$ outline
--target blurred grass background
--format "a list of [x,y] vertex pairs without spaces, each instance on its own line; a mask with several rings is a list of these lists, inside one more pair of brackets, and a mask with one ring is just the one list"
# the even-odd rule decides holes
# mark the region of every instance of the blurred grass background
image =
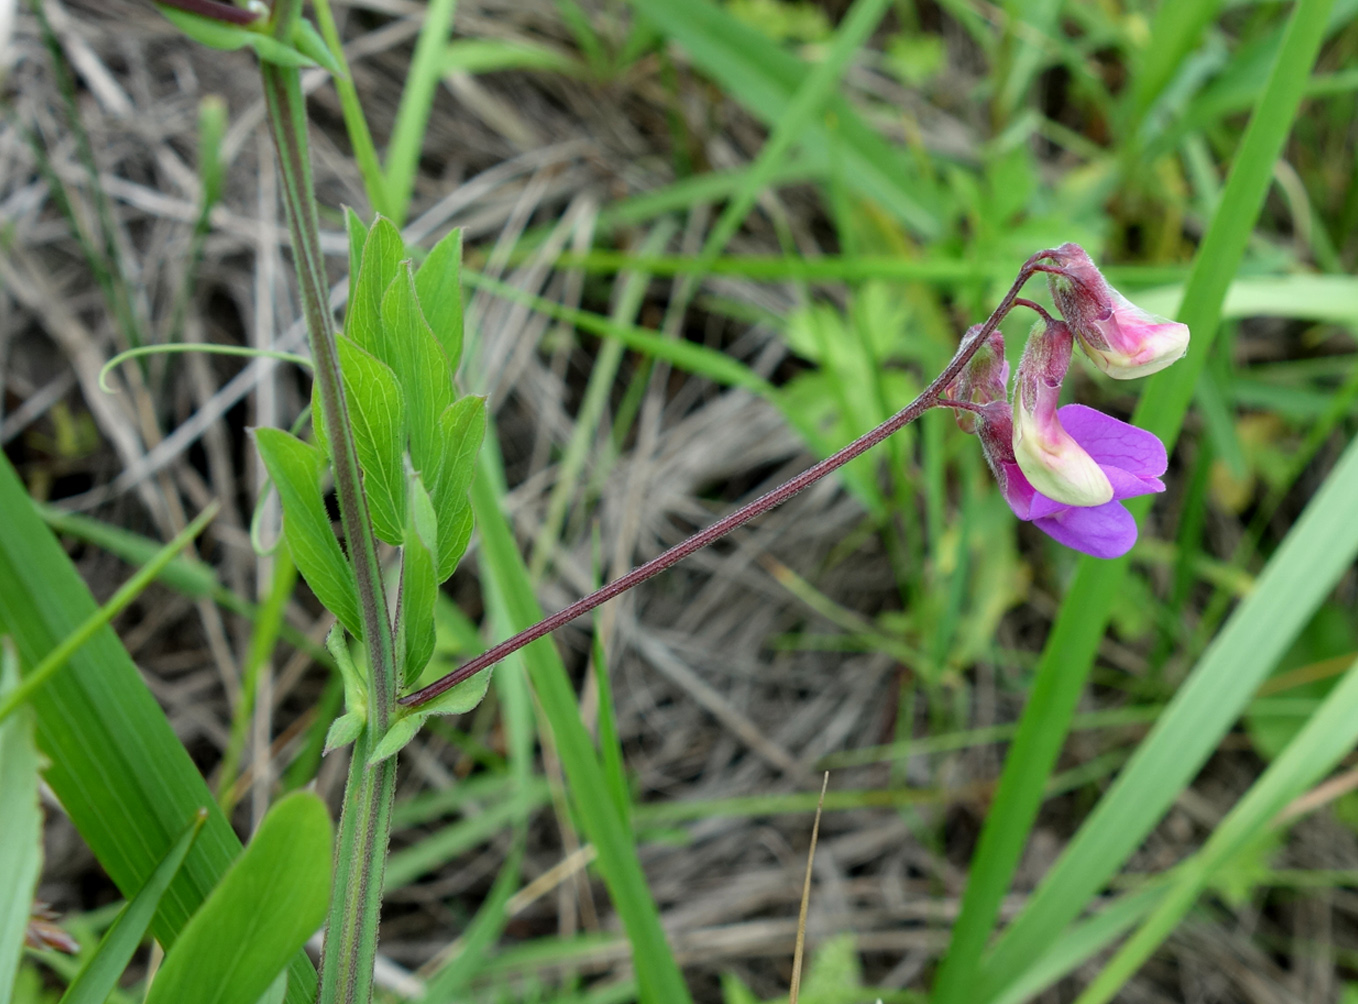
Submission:
[[[1335,685],[1356,652],[1352,463],[1340,463],[1355,426],[1358,222],[1353,3],[816,3],[779,0],[473,3],[364,0],[332,4],[353,87],[309,76],[318,185],[337,306],[347,259],[340,205],[391,214],[425,247],[456,225],[467,241],[465,390],[488,393],[497,436],[476,482],[478,549],[449,586],[440,648],[450,661],[623,571],[875,425],[913,397],[1036,249],[1077,240],[1137,304],[1196,320],[1191,357],[1148,390],[1074,368],[1067,394],[1176,439],[1166,494],[1153,500],[1131,559],[1109,567],[1083,562],[1011,516],[971,439],[936,412],[785,508],[559,637],[560,665],[544,647],[497,670],[491,700],[462,721],[435,724],[404,759],[382,940],[384,992],[439,1000],[633,1000],[630,946],[597,877],[590,798],[616,802],[695,1000],[742,1002],[784,995],[818,769],[834,769],[810,905],[811,1001],[914,1000],[934,988],[954,921],[963,938],[937,1000],[1071,1000],[1093,982],[1133,1000],[1338,1001],[1358,974],[1358,801],[1344,737],[1325,716],[1353,699]],[[180,340],[295,349],[301,344],[273,165],[250,56],[195,50],[144,4],[44,1],[41,17],[20,8],[8,46],[0,188],[5,448],[34,497],[99,520],[61,526],[84,578],[102,599],[127,575],[112,528],[166,540],[212,497],[226,503],[202,551],[213,578],[170,583],[118,620],[120,634],[185,745],[246,833],[278,793],[312,781],[336,805],[343,767],[318,755],[340,691],[309,648],[329,626],[309,593],[254,554],[247,537],[261,474],[245,428],[291,424],[308,397],[305,377],[273,365],[187,356],[145,360],[112,398],[93,386],[99,364],[121,347]],[[56,805],[50,806],[44,894],[79,932],[99,929],[116,894]],[[564,716],[595,738],[603,788],[585,792],[573,775]],[[286,633],[269,661],[259,663],[254,601],[283,605]],[[1106,947],[1144,916],[1145,965]],[[1241,798],[1272,764],[1286,805]],[[28,1000],[60,984],[50,958],[29,967]],[[1032,905],[981,965],[993,915],[1007,922]],[[1094,901],[1112,905],[1070,937],[1059,934]],[[1167,884],[1194,910],[1170,917]],[[1015,355],[1026,331],[1005,325]]]

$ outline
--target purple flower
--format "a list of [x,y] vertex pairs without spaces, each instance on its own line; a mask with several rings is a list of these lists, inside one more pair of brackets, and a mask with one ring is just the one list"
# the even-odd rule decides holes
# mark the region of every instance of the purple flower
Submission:
[[[988,456],[1011,509],[1021,520],[1030,521],[1059,543],[1098,558],[1116,558],[1128,552],[1137,539],[1137,524],[1120,500],[1166,490],[1160,476],[1168,469],[1165,445],[1153,434],[1083,405],[1069,404],[1056,412],[1065,431],[1099,466],[1113,488],[1112,500],[1096,506],[1072,506],[1055,501],[1033,488],[1012,456]],[[982,437],[982,441],[1003,442],[1001,436]]]

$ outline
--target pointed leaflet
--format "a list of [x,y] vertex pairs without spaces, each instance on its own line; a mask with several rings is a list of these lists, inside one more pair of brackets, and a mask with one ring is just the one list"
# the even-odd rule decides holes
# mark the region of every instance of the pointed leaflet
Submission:
[[396,277],[386,291],[381,303],[382,343],[372,351],[394,370],[404,393],[412,462],[427,484],[436,484],[442,453],[438,438],[440,417],[453,400],[452,376],[447,358],[425,319],[419,305],[409,261],[400,263]]
[[452,371],[456,373],[461,357],[463,334],[463,310],[460,280],[462,252],[462,232],[459,228],[451,231],[435,245],[415,275],[415,282],[419,303],[426,319],[447,356]]
[[487,692],[492,671],[488,669],[460,683],[433,700],[405,714],[396,720],[374,750],[368,762],[375,764],[395,754],[413,738],[428,717],[433,714],[454,715],[469,712],[479,705]]
[[[389,220],[378,217],[369,231],[363,246],[360,265],[356,277],[351,274],[349,304],[345,318],[344,333],[359,345],[373,352],[390,365],[392,361],[374,347],[381,337],[381,307],[383,295],[396,276],[399,264],[405,256],[405,248],[399,232]],[[351,240],[355,233],[351,225]]]
[[434,555],[437,537],[437,526],[433,506],[418,477],[412,475],[409,486],[409,504],[402,563],[399,636],[404,640],[403,681],[406,686],[419,677],[433,654],[435,643],[434,607],[437,599],[438,583],[435,578]]
[[[42,824],[38,798],[38,763],[31,709],[22,705],[0,725],[0,1000],[8,1000],[15,980],[42,859]],[[19,685],[18,657],[12,640],[5,636],[0,657],[0,696]]]
[[345,697],[345,713],[333,721],[327,733],[324,746],[325,753],[354,741],[362,731],[367,719],[367,683],[365,677],[354,662],[342,627],[334,625],[327,636],[326,645],[341,675]]
[[200,810],[137,893],[125,906],[61,998],[60,1004],[104,1004],[117,987],[120,977],[143,940],[160,901],[176,875],[207,818],[206,810]]
[[453,573],[469,542],[472,526],[472,516],[467,494],[475,472],[476,457],[485,433],[485,399],[468,395],[446,409],[440,417],[438,435],[443,454],[432,496],[438,523],[437,581],[443,582]]
[[360,272],[364,248],[368,234],[368,229],[354,210],[346,206],[344,210],[346,227],[349,240],[349,269],[350,297],[353,297]]
[[337,337],[346,400],[374,530],[379,538],[393,545],[400,545],[404,538],[405,508],[405,482],[404,457],[406,426],[403,394],[391,369],[345,336]]
[[318,598],[353,635],[362,637],[356,581],[351,567],[345,559],[331,526],[320,489],[324,460],[320,451],[279,429],[261,428],[254,431],[257,447],[282,500],[284,511],[284,534],[294,560]]
[[294,793],[273,805],[250,843],[190,921],[167,954],[147,996],[147,1004],[254,1004],[270,987],[289,959],[323,923],[331,885],[333,829],[325,805],[312,793]]

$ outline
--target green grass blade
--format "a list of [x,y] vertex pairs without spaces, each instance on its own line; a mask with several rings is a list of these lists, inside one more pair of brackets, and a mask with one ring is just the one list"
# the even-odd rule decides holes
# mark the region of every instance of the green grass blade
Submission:
[[[1106,562],[1085,558],[1079,565],[1039,663],[1036,680],[978,846],[952,942],[937,985],[938,1004],[956,1004],[975,999],[970,992],[979,973],[979,961],[1036,815],[1043,784],[1062,746],[1083,685],[1128,566],[1127,558]],[[1150,380],[1132,419],[1156,434],[1172,449],[1214,338],[1225,293],[1238,268],[1272,174],[1272,168],[1294,120],[1305,83],[1316,56],[1331,0],[1302,0],[1293,12],[1283,47],[1233,163],[1227,184],[1195,260],[1178,317],[1193,331],[1194,343],[1187,358]],[[1058,937],[1065,923],[1031,928],[1040,941]],[[1138,500],[1128,508],[1140,519],[1150,502]],[[1030,948],[1015,958],[1032,959],[1041,952]],[[1007,982],[1002,978],[991,983],[998,991]],[[1065,904],[1078,912],[1084,901]]]
[[[25,941],[25,933],[42,863],[42,819],[38,796],[39,760],[34,743],[32,715],[26,711],[0,724],[0,1002],[9,1003]],[[0,694],[10,693],[19,683],[17,654],[11,639],[3,638],[0,645]]]
[[220,507],[213,503],[171,541],[149,562],[117,590],[111,598],[70,633],[24,676],[20,684],[0,699],[0,723],[58,673],[73,655],[145,590],[159,574],[205,527]]
[[456,0],[431,0],[424,11],[424,20],[409,69],[388,148],[385,178],[388,206],[392,218],[398,227],[404,224],[408,210],[430,110],[443,68],[446,48],[456,9]]
[[1358,662],[1354,663],[1303,729],[1215,829],[1203,850],[1175,871],[1176,880],[1158,906],[1080,997],[1077,1004],[1102,1004],[1108,1002],[1182,920],[1214,874],[1255,837],[1265,832],[1286,805],[1316,782],[1358,742]]
[[[217,808],[203,779],[111,628],[103,627],[69,659],[68,666],[32,697],[39,749],[50,762],[45,779],[105,871],[128,899],[142,887],[181,832],[185,821],[201,806],[209,806],[209,817],[182,868],[159,905],[151,931],[163,945],[172,946],[180,930],[240,851],[239,840]],[[97,606],[62,548],[37,516],[23,486],[7,461],[0,462],[0,508],[9,523],[0,535],[0,629],[13,635],[22,664],[35,665],[94,612]],[[288,1004],[313,1004],[316,985],[315,970],[303,952],[293,955]]]
[[[631,943],[644,1000],[656,1004],[680,1004],[691,999],[667,942],[630,834],[616,810],[592,742],[580,718],[576,697],[564,666],[549,637],[522,649],[524,662],[543,713],[548,719],[581,825],[597,849],[599,866]],[[482,569],[505,604],[516,628],[526,627],[541,619],[541,610],[533,594],[525,565],[499,505],[498,450],[494,448],[495,438],[490,436],[480,455],[480,472],[472,486],[473,512],[482,537]]]
[[1038,960],[996,1000],[993,1004],[1023,1004],[1106,948],[1139,920],[1147,915],[1164,896],[1164,888],[1155,886],[1122,896],[1091,918],[1069,928],[1052,948]]
[[[654,25],[686,49],[697,65],[720,83],[725,90],[771,126],[787,113],[796,93],[810,71],[804,62],[782,49],[756,29],[747,26],[708,0],[688,0],[680,5],[667,0],[632,0],[632,4]],[[836,95],[826,106],[835,119],[834,135],[822,123],[810,123],[799,138],[806,165],[823,174],[829,172],[832,143],[843,166],[845,178],[860,196],[879,204],[924,238],[938,237],[942,229],[938,207],[942,194],[931,191],[908,161],[862,121],[849,102]]]
[[271,987],[288,960],[322,924],[331,891],[333,830],[325,804],[313,793],[298,792],[285,797],[271,808],[249,844],[183,931],[181,939],[170,949],[147,994],[147,1004],[253,1004]]
[[1001,988],[1049,945],[1138,845],[1188,783],[1247,704],[1252,695],[1358,553],[1358,522],[1352,519],[1352,499],[1358,496],[1358,443],[1353,442],[1260,577],[1254,590],[1234,613],[1131,760],[1001,940],[985,966],[985,988],[992,993]]
[[205,812],[199,812],[193,819],[135,897],[125,906],[61,998],[60,1004],[103,1004],[115,989],[122,974],[144,938],[161,898],[178,872],[207,817]]
[[813,119],[834,92],[850,60],[879,23],[887,7],[887,0],[856,0],[844,18],[824,58],[798,86],[774,124],[771,134],[707,237],[698,260],[698,274],[704,274],[739,228],[760,194],[772,179],[779,165],[785,161],[794,145],[805,133]]

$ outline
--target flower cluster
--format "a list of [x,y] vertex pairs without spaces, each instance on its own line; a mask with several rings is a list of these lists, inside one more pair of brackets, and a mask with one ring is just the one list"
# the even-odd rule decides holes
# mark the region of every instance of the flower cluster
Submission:
[[1016,299],[1013,304],[1031,307],[1041,316],[1028,338],[1011,392],[1002,336],[993,330],[953,383],[943,404],[955,408],[961,428],[979,436],[985,457],[1016,517],[1032,523],[1062,544],[1102,559],[1125,555],[1136,540],[1138,527],[1121,500],[1166,489],[1160,478],[1168,466],[1165,448],[1155,435],[1080,404],[1056,406],[1076,342],[1099,370],[1116,379],[1130,379],[1157,372],[1184,355],[1190,335],[1187,326],[1153,316],[1130,303],[1108,284],[1083,249],[1073,243],[1045,252],[1033,270],[1048,273],[1052,295],[1063,318],[1053,318],[1032,301]]

